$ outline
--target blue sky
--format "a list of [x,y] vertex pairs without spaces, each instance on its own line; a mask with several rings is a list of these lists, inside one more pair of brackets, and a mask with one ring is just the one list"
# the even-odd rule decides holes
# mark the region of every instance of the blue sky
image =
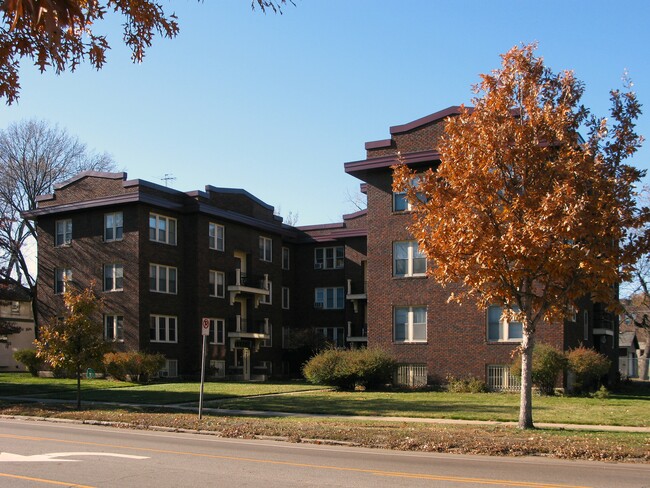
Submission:
[[[596,114],[607,115],[610,88],[621,86],[621,76],[627,68],[646,112],[637,127],[640,133],[650,137],[650,28],[650,3],[644,0],[613,2],[596,1],[344,0],[296,0],[296,7],[286,5],[283,16],[251,11],[249,0],[159,0],[166,9],[177,13],[182,31],[175,40],[156,39],[142,64],[131,64],[129,51],[121,45],[121,30],[116,18],[95,29],[106,33],[112,46],[106,67],[99,72],[85,66],[65,75],[41,74],[28,63],[23,63],[19,103],[0,109],[0,127],[25,118],[43,119],[63,127],[99,152],[108,151],[128,176],[160,183],[166,173],[176,177],[169,185],[184,191],[203,189],[205,185],[244,188],[283,213],[299,213],[298,225],[340,221],[341,215],[355,210],[347,195],[357,193],[359,181],[343,173],[343,163],[365,158],[364,142],[388,138],[390,126],[402,124],[453,105],[470,102],[479,74],[499,67],[499,55],[517,44],[538,41],[538,53],[555,72],[571,68],[586,85],[584,101]],[[646,147],[635,158],[636,165],[648,169],[650,152]]]

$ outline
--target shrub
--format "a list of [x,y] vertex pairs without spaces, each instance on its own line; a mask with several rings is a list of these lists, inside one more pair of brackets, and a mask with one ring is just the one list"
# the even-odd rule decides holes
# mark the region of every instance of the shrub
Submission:
[[29,372],[32,376],[37,377],[40,368],[42,364],[41,360],[36,356],[36,350],[32,349],[22,349],[14,352],[13,356],[16,361],[24,365]]
[[394,359],[387,353],[379,349],[362,349],[352,350],[326,349],[311,358],[303,367],[303,373],[306,379],[312,383],[321,384],[335,387],[342,390],[354,390],[358,385],[367,388],[376,388],[389,382],[396,363]]
[[[533,354],[532,375],[532,384],[538,388],[542,395],[553,395],[556,382],[559,373],[566,369],[567,365],[567,359],[563,352],[548,344],[539,343],[534,346]],[[511,369],[513,375],[521,375],[521,356],[519,356]]]
[[109,353],[104,355],[103,363],[106,373],[117,380],[124,381],[128,379],[135,382],[144,383],[149,381],[165,364],[165,357],[161,354],[152,354],[136,351]]
[[570,350],[567,355],[569,369],[575,374],[575,382],[574,386],[577,391],[587,391],[594,388],[600,378],[608,372],[611,364],[608,358],[594,350],[581,345],[580,347]]
[[447,375],[446,379],[447,383],[447,391],[455,393],[483,393],[489,391],[484,381],[478,378],[470,376],[462,378],[451,375]]

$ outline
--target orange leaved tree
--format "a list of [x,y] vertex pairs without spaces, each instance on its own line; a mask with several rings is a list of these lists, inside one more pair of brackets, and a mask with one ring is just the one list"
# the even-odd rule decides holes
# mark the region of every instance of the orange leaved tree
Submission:
[[[639,230],[648,220],[648,210],[636,207],[634,188],[644,173],[623,162],[638,149],[642,139],[634,132],[634,123],[641,111],[634,92],[611,91],[611,121],[595,118],[580,102],[584,87],[569,70],[555,75],[535,53],[535,44],[513,48],[502,56],[502,67],[483,76],[475,89],[474,108],[463,108],[459,116],[448,119],[440,146],[441,164],[416,178],[406,165],[397,165],[394,175],[394,191],[406,191],[414,210],[410,230],[433,265],[429,273],[441,284],[462,282],[464,292],[449,299],[473,298],[481,308],[494,304],[504,307],[504,318],[523,323],[523,337],[520,347],[522,370],[519,428],[532,428],[531,367],[536,328],[541,322],[560,323],[573,312],[577,300],[589,294],[592,300],[615,306],[617,284],[630,273],[643,240]],[[588,132],[586,141],[577,132],[582,128]]]
[[43,325],[39,331],[39,338],[35,341],[37,356],[55,368],[61,368],[74,372],[77,380],[77,409],[81,408],[81,376],[84,369],[99,363],[104,355],[109,349],[109,345],[104,341],[100,311],[102,304],[101,299],[97,297],[93,289],[94,282],[87,288],[79,290],[66,281],[66,290],[63,297],[66,311],[63,317]]

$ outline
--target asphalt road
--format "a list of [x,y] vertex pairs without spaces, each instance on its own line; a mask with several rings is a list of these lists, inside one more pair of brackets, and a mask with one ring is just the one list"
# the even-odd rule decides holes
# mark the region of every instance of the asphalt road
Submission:
[[0,487],[30,487],[43,486],[144,488],[187,487],[361,487],[474,487],[497,486],[548,488],[555,487],[650,487],[650,465],[560,461],[541,458],[503,458],[402,452],[255,440],[222,439],[209,435],[130,430],[69,423],[0,419]]

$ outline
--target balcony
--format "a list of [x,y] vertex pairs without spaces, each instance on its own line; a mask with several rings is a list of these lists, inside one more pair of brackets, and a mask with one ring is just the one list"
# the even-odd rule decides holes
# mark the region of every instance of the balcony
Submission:
[[347,289],[346,300],[352,301],[355,313],[358,313],[358,305],[360,300],[367,300],[367,281],[359,282],[353,282],[353,280],[349,279],[347,281]]
[[262,320],[252,321],[245,319],[240,315],[236,315],[233,326],[234,330],[227,333],[230,340],[230,349],[232,350],[236,347],[244,347],[243,345],[250,349],[258,350],[262,341],[270,340],[270,327],[268,317]]
[[227,289],[229,293],[230,301],[230,305],[234,305],[236,297],[240,294],[245,294],[252,295],[255,301],[255,309],[259,306],[260,301],[262,297],[270,295],[268,275],[254,276],[248,275],[237,268],[233,277],[232,275],[230,281],[235,283],[228,285]]
[[346,341],[350,343],[364,343],[368,341],[367,334],[367,325],[364,324],[361,328],[360,335],[354,335],[353,325],[351,321],[348,321],[347,334]]

